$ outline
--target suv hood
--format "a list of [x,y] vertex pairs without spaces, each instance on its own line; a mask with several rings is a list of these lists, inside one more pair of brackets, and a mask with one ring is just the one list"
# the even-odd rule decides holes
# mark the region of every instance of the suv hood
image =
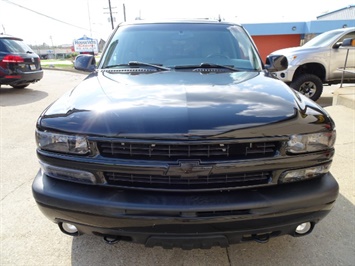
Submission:
[[[73,90],[62,97],[44,112],[38,122],[38,127],[44,129],[72,133],[111,137],[143,137],[160,138],[213,137],[230,137],[237,130],[245,129],[246,137],[255,136],[275,135],[278,128],[277,123],[283,122],[282,130],[295,133],[295,128],[287,129],[287,122],[296,118],[300,107],[294,92],[284,83],[269,76],[263,72],[204,73],[188,71],[172,71],[141,74],[124,74],[104,71],[92,74]],[[269,125],[269,129],[261,131],[252,128]]]
[[299,46],[301,47],[294,47],[277,50],[271,53],[271,55],[283,55],[287,57],[287,56],[302,53],[302,54],[315,53],[319,52],[322,48],[320,47],[308,47],[310,48]]

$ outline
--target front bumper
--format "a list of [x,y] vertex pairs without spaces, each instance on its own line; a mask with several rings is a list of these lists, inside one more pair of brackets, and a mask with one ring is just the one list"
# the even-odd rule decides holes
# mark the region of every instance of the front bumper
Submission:
[[320,178],[297,183],[226,192],[188,193],[145,192],[139,191],[120,190],[108,187],[78,184],[54,179],[43,174],[39,170],[32,187],[34,197],[43,214],[56,223],[67,222],[76,226],[80,233],[93,234],[103,236],[110,236],[151,246],[160,245],[166,247],[180,246],[189,248],[208,247],[215,245],[226,246],[230,244],[254,239],[258,236],[276,236],[286,234],[294,235],[296,227],[303,222],[310,222],[314,225],[329,213],[338,195],[338,184],[330,173]]
[[292,82],[296,69],[297,71],[298,66],[296,65],[289,65],[288,68],[282,71],[276,72],[274,72],[274,75],[280,80],[288,84]]

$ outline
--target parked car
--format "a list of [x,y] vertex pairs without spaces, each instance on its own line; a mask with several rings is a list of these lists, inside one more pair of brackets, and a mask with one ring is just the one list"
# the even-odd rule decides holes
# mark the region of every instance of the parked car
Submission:
[[92,72],[82,83],[49,106],[38,119],[36,129],[37,153],[41,168],[33,183],[33,195],[42,213],[58,225],[61,231],[69,235],[91,234],[102,237],[108,244],[123,240],[154,246],[192,248],[206,248],[216,245],[223,246],[249,240],[267,242],[269,238],[287,234],[297,237],[309,234],[318,222],[330,212],[338,194],[338,184],[329,171],[334,153],[335,125],[325,110],[306,97],[296,92],[274,77],[271,72],[284,70],[287,66],[284,56],[268,57],[268,66],[263,64],[249,35],[239,24],[207,20],[192,21],[128,22],[119,25],[111,36],[96,69],[93,55],[80,55],[75,59],[75,68]]
[[[344,28],[328,31],[317,36],[300,47],[288,48],[275,51],[270,55],[284,55],[288,61],[288,69],[275,73],[279,79],[283,81],[293,88],[315,101],[321,96],[323,89],[323,84],[337,84],[341,82],[343,73],[340,69],[344,67],[347,50],[341,48],[342,40],[349,38],[355,38],[355,27],[350,28]],[[347,66],[354,69],[355,67],[355,50],[350,48],[349,52]],[[344,72],[343,83],[355,83],[355,75],[350,72]]]
[[9,85],[15,88],[21,89],[27,87],[31,83],[35,83],[42,79],[43,73],[40,62],[39,56],[20,38],[10,36],[6,35],[0,35],[0,85]]

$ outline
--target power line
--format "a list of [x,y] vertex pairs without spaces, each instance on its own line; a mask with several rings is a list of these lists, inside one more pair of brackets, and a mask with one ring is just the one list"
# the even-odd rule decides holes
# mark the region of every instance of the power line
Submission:
[[58,22],[74,27],[88,31],[90,31],[89,29],[79,26],[66,22],[61,20],[44,14],[39,12],[23,6],[19,4],[13,2],[9,0],[1,0],[9,4],[12,4],[19,7],[29,11],[45,17]]

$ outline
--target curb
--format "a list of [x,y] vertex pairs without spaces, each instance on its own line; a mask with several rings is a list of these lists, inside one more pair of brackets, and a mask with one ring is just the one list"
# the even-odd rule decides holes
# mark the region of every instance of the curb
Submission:
[[48,70],[61,71],[72,72],[82,74],[88,74],[88,72],[80,71],[73,68],[64,68],[48,67],[43,67],[42,65],[42,69],[44,70]]
[[349,86],[351,87],[345,87],[337,89],[334,93],[332,106],[333,105],[342,105],[355,110],[355,87],[353,86]]

